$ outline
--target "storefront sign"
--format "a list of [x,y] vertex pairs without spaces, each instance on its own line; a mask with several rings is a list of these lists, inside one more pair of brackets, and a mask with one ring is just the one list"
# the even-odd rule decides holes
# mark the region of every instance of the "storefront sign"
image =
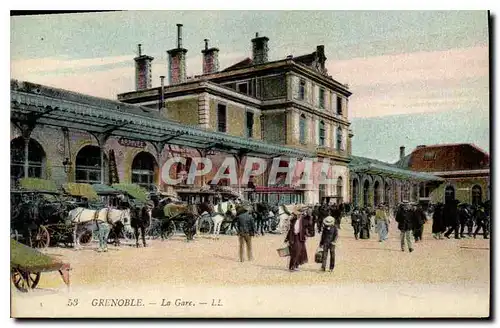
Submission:
[[141,148],[145,148],[146,146],[146,142],[138,140],[134,140],[125,138],[120,138],[118,142],[119,142],[120,145],[128,147]]

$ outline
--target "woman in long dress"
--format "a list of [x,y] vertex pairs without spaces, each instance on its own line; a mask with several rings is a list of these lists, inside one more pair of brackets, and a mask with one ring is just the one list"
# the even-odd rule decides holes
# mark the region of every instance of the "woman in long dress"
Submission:
[[289,271],[298,271],[299,266],[308,262],[307,252],[305,243],[306,239],[306,232],[308,223],[308,219],[304,217],[304,216],[299,209],[295,209],[292,213],[292,216],[290,222],[290,227],[285,240],[285,243],[288,243],[290,248],[290,252]]

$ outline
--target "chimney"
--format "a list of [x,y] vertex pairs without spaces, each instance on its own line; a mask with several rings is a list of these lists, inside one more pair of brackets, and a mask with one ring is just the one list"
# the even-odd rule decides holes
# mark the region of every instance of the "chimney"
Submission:
[[316,59],[320,66],[321,67],[321,71],[326,74],[327,73],[326,66],[326,57],[324,49],[324,45],[317,45],[316,54]]
[[204,39],[205,45],[205,49],[201,51],[203,55],[203,60],[202,64],[203,70],[203,74],[207,74],[216,73],[219,69],[219,64],[218,57],[219,49],[214,47],[209,49],[208,44],[209,39]]
[[186,81],[186,56],[187,50],[182,47],[182,24],[177,24],[177,48],[172,49],[167,51],[169,62],[168,73],[169,71],[169,85],[175,84],[182,83]]
[[153,57],[142,54],[142,45],[138,43],[138,56],[134,58],[135,62],[135,69],[136,91],[152,88],[152,74],[151,69],[152,65]]
[[264,63],[268,62],[268,44],[269,38],[265,37],[259,37],[259,35],[257,31],[255,38],[251,40],[252,42],[252,54],[253,64],[255,65]]
[[164,91],[164,82],[165,76],[160,76],[161,83],[160,98],[160,104],[159,109],[161,110],[165,108]]
[[402,160],[405,156],[405,146],[401,146],[400,149],[400,160]]

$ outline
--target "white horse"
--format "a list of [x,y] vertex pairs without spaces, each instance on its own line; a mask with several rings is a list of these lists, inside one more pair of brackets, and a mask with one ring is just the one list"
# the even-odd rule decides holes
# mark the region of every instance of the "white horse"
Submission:
[[77,208],[72,210],[68,214],[68,220],[74,225],[73,234],[73,239],[74,249],[80,249],[79,238],[77,238],[78,231],[97,231],[99,239],[99,250],[107,251],[107,241],[111,226],[120,221],[126,225],[130,225],[130,209],[120,210],[109,208],[105,208],[98,210],[92,210],[80,207]]
[[213,236],[214,239],[219,239],[220,229],[223,221],[228,213],[230,213],[234,218],[236,215],[236,207],[234,202],[230,200],[230,201],[223,202],[218,204],[214,206],[214,212],[211,217],[214,225]]

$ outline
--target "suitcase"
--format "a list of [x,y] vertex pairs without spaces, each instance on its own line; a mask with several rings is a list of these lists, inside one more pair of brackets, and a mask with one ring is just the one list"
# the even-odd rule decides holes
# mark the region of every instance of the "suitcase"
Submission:
[[315,262],[318,263],[322,263],[323,259],[323,250],[322,248],[318,248],[315,254]]
[[290,251],[289,246],[286,246],[286,247],[278,249],[277,250],[279,256],[281,257],[285,257],[290,256]]

